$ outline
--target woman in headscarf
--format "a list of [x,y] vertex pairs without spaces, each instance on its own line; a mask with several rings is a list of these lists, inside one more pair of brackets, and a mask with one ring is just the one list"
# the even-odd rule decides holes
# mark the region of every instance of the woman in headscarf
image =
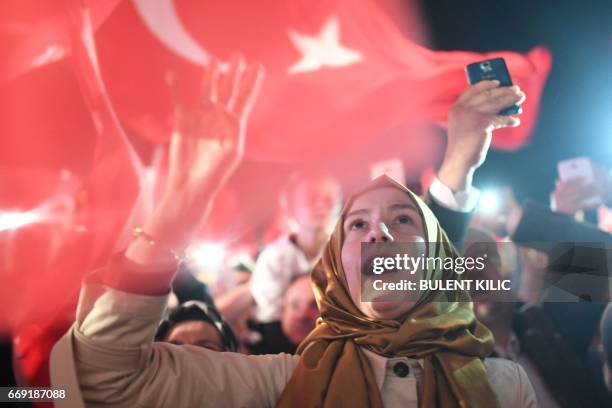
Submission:
[[[520,369],[500,360],[485,365],[481,359],[489,355],[493,346],[493,338],[489,330],[476,320],[468,295],[459,291],[450,295],[450,300],[440,298],[441,292],[423,291],[416,301],[402,301],[384,300],[364,301],[362,287],[362,243],[408,243],[407,252],[424,252],[426,257],[444,259],[458,256],[429,208],[412,192],[383,175],[368,185],[363,191],[349,199],[319,264],[313,271],[313,281],[321,315],[320,323],[300,347],[301,359],[280,400],[280,406],[336,406],[339,402],[351,406],[365,406],[376,407],[415,402],[418,394],[419,407],[452,406],[489,407],[499,406],[498,395],[507,407],[508,387],[515,392],[512,406],[525,406],[515,396],[531,394],[529,388],[519,389],[520,382],[502,384],[496,382],[500,370],[509,378],[515,370],[515,380],[528,381]],[[379,388],[371,359],[376,356],[403,361],[397,357],[407,357],[407,361],[418,359],[419,364],[407,363],[422,374],[416,390],[409,390],[407,384]],[[440,269],[422,270],[421,278],[432,280],[458,279],[454,272]],[[487,370],[494,372],[490,380]],[[431,262],[432,267],[441,265]]]
[[[494,344],[490,332],[476,320],[468,296],[454,291],[449,298],[438,299],[435,292],[424,292],[414,301],[389,301],[369,302],[361,298],[361,243],[406,242],[421,246],[427,257],[456,257],[455,251],[428,207],[413,192],[383,176],[349,199],[312,277],[321,316],[313,333],[301,344],[298,355],[247,356],[234,353],[217,353],[201,348],[152,342],[169,290],[176,249],[185,246],[199,229],[198,222],[178,221],[188,216],[203,220],[202,198],[209,206],[216,191],[236,166],[243,143],[245,118],[256,92],[260,69],[251,67],[244,72],[244,64],[235,60],[214,91],[217,74],[207,73],[204,86],[208,99],[195,121],[183,109],[178,112],[179,130],[173,139],[169,194],[124,254],[116,255],[105,270],[89,276],[84,286],[75,325],[54,348],[51,361],[53,386],[66,389],[68,398],[56,406],[128,406],[193,407],[197,406],[362,407],[531,407],[536,405],[533,390],[523,370],[513,362],[486,358]],[[471,159],[481,161],[487,145],[486,136],[478,144],[470,126],[486,131],[489,139],[491,128],[512,124],[512,120],[495,115],[502,108],[525,98],[516,88],[499,89],[494,81],[470,87],[459,100],[453,118],[460,121],[465,143],[473,145]],[[433,281],[450,279],[452,271],[423,270],[423,278]],[[188,128],[195,125],[209,137],[193,137]],[[474,121],[465,120],[466,112],[477,109]],[[466,153],[465,144],[455,150]]]

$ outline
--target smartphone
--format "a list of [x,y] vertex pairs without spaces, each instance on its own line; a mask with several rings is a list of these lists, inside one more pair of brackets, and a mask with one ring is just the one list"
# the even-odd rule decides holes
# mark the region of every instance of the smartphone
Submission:
[[[499,80],[501,87],[514,85],[513,83],[505,62],[504,58],[497,58],[493,59],[487,60],[477,62],[467,65],[465,69],[469,85],[475,84],[483,80]],[[498,112],[501,115],[512,115],[522,113],[521,105],[515,104]]]
[[[572,179],[581,179],[586,184],[596,183],[595,164],[588,158],[582,157],[566,160],[559,162],[557,166],[560,180],[565,182]],[[602,197],[598,194],[584,198],[583,204],[587,206],[595,206],[599,205],[603,202]]]
[[557,166],[560,180],[565,182],[571,179],[581,179],[587,184],[595,181],[595,171],[594,166],[590,159],[582,157],[566,160],[559,162]]

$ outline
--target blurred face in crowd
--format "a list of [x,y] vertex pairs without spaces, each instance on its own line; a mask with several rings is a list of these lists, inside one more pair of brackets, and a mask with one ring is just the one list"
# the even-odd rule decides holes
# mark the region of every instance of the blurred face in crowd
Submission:
[[[500,326],[500,324],[510,324],[514,314],[515,300],[512,294],[505,291],[497,291],[484,294],[475,293],[472,297],[474,305],[474,310],[478,318],[485,326],[492,327]],[[497,249],[497,245],[492,236],[490,236],[474,243],[465,250],[464,256],[473,258],[486,256],[485,268],[481,270],[473,269],[466,272],[466,279],[499,281],[503,279],[501,272],[502,263],[500,254]]]
[[287,290],[284,300],[284,306],[281,318],[281,326],[284,333],[291,342],[296,345],[300,343],[310,332],[314,328],[316,319],[320,316],[316,303],[312,287],[310,275],[306,274],[294,281]]
[[193,320],[182,322],[177,324],[171,329],[166,338],[165,341],[178,345],[192,345],[209,349],[215,351],[225,351],[219,331],[211,324],[207,322]]
[[357,197],[349,209],[345,218],[343,227],[345,236],[341,254],[342,263],[353,302],[357,305],[364,314],[372,318],[389,319],[398,318],[404,314],[413,306],[414,302],[404,302],[379,300],[372,302],[361,302],[361,278],[370,280],[371,276],[361,276],[361,243],[389,242],[404,243],[416,243],[409,248],[416,252],[415,256],[424,253],[426,249],[424,228],[419,211],[413,201],[404,191],[391,187],[382,187],[368,191]]
[[291,214],[300,229],[309,230],[319,230],[328,228],[328,226],[334,223],[336,218],[341,199],[341,190],[338,181],[330,177],[320,177],[318,178],[306,179],[299,181],[292,191],[289,203]]

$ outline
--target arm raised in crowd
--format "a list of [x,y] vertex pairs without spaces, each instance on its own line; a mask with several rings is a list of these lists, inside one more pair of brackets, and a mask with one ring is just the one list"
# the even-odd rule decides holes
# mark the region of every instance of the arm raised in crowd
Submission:
[[[541,276],[532,280],[540,285],[542,309],[554,322],[565,341],[569,343],[578,356],[585,357],[605,305],[610,299],[609,286],[608,243],[612,241],[612,235],[590,224],[578,221],[570,215],[552,211],[531,201],[526,201],[522,206],[514,205],[507,219],[507,230],[513,241],[519,245],[546,253],[549,259],[545,268],[548,277],[545,282]],[[564,296],[568,295],[590,301],[559,301],[559,288]]]
[[[301,357],[288,355],[248,356],[232,353],[218,353],[198,347],[153,343],[153,337],[166,303],[176,265],[173,253],[182,251],[200,229],[217,192],[236,167],[242,157],[247,117],[255,98],[262,74],[259,66],[246,67],[236,58],[222,75],[216,62],[205,73],[202,101],[196,109],[187,108],[177,95],[176,81],[171,81],[175,96],[177,128],[172,140],[168,187],[163,199],[143,229],[148,236],[141,236],[130,245],[125,253],[115,256],[102,274],[92,276],[83,287],[76,321],[71,330],[55,345],[51,359],[52,382],[55,387],[67,389],[70,399],[58,406],[155,406],[189,407],[204,404],[208,406],[275,406]],[[497,88],[498,83],[491,82],[470,87],[459,101],[459,106],[453,114],[446,160],[439,176],[443,184],[454,192],[469,188],[473,171],[483,161],[493,128],[517,123],[515,118],[497,117],[496,112],[524,97],[518,88]],[[471,146],[467,151],[462,144]],[[468,123],[471,116],[475,123]]]
[[89,276],[83,287],[75,324],[55,346],[51,358],[51,376],[53,385],[67,390],[69,398],[56,406],[178,406],[187,407],[201,405],[204,400],[209,406],[273,406],[295,367],[296,357],[287,355],[252,357],[231,353],[218,353],[198,347],[179,347],[165,343],[153,343],[153,337],[166,304],[172,278],[176,269],[176,260],[172,253],[182,251],[201,227],[217,191],[234,170],[242,157],[247,117],[255,100],[262,77],[262,67],[255,65],[246,67],[240,58],[235,58],[226,72],[221,74],[218,63],[213,62],[205,74],[202,99],[196,108],[187,108],[177,95],[176,81],[170,80],[175,96],[177,126],[172,139],[168,187],[163,200],[143,229],[151,238],[139,238],[130,245],[125,253],[116,255],[106,268]]
[[[612,235],[590,224],[578,221],[569,215],[552,211],[531,201],[527,202],[513,214],[508,228],[512,235],[513,241],[542,250],[549,250],[554,248],[554,243],[565,242],[612,242]],[[539,244],[545,247],[534,247]]]
[[[170,147],[170,165],[166,193],[151,218],[144,226],[143,230],[154,239],[158,245],[151,245],[144,239],[135,240],[126,251],[126,258],[147,268],[152,273],[162,273],[174,267],[175,260],[169,248],[180,252],[190,243],[202,226],[217,192],[239,164],[243,154],[247,119],[254,103],[263,74],[263,67],[257,64],[246,68],[241,58],[235,57],[227,71],[222,74],[218,62],[213,61],[204,76],[201,99],[196,108],[188,107],[181,99],[176,79],[170,76],[169,81],[175,104],[176,130],[173,135]],[[171,276],[165,281],[153,282],[146,289],[156,294],[167,291]],[[142,287],[139,281],[137,287]]]
[[429,192],[430,199],[428,203],[452,242],[462,242],[471,220],[471,216],[478,198],[478,191],[472,187],[472,179],[476,170],[484,161],[491,143],[493,130],[500,128],[518,126],[521,121],[516,117],[497,114],[502,109],[515,103],[522,103],[526,96],[517,86],[509,87],[499,87],[499,81],[483,81],[468,88],[458,99],[449,112],[447,145],[443,162]]
[[514,241],[523,245],[536,246],[539,241],[543,247],[538,249],[547,251],[554,247],[544,243],[575,242],[608,242],[612,241],[612,235],[588,223],[577,221],[575,216],[577,212],[587,210],[594,210],[604,202],[608,206],[612,205],[612,176],[601,166],[595,165],[595,178],[589,182],[580,178],[564,180],[557,180],[555,189],[551,195],[551,207],[554,211],[530,201],[525,202],[523,206],[515,205],[507,221],[507,228]]

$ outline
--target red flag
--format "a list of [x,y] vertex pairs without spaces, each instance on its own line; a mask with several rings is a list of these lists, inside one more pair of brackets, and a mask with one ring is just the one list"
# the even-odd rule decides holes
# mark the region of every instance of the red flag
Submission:
[[[0,58],[3,62],[0,66],[0,84],[18,77],[30,71],[61,60],[70,53],[70,38],[65,31],[69,10],[77,11],[80,6],[79,2],[68,2],[49,0],[37,1],[5,0],[0,3]],[[106,0],[94,2],[91,12],[92,23],[95,29],[105,20],[121,0]]]
[[[181,0],[93,2],[93,25],[81,15],[81,2],[69,0],[44,3],[10,0],[0,5],[0,58],[8,62],[0,67],[0,134],[4,135],[0,157],[0,215],[13,217],[1,219],[7,225],[22,226],[0,230],[3,278],[12,282],[0,288],[0,310],[12,312],[0,315],[0,325],[12,327],[20,337],[19,353],[27,360],[25,374],[31,379],[39,375],[57,327],[67,324],[81,275],[106,258],[141,216],[135,205],[141,191],[142,169],[131,148],[119,122],[144,139],[160,144],[168,140],[172,121],[170,101],[163,80],[168,69],[176,70],[187,93],[193,98],[200,83],[201,68],[213,54],[226,61],[233,50],[243,52],[250,61],[261,60],[269,73],[249,127],[247,158],[220,199],[225,201],[211,217],[221,234],[230,235],[232,241],[242,234],[260,232],[266,211],[271,213],[269,192],[276,192],[290,166],[283,164],[268,165],[261,162],[317,162],[331,157],[356,175],[352,152],[371,158],[372,146],[386,145],[388,151],[409,150],[414,162],[427,159],[440,147],[437,141],[417,142],[418,134],[406,136],[397,132],[419,121],[444,123],[448,109],[466,85],[463,68],[468,63],[492,56],[505,56],[514,79],[528,94],[521,128],[496,132],[495,147],[514,148],[524,143],[536,118],[538,99],[551,62],[547,51],[538,48],[526,56],[514,53],[433,52],[417,45],[402,35],[372,0],[326,0],[312,3],[301,0],[256,2],[243,0],[206,1]],[[93,46],[93,27],[98,27],[96,38],[98,54]]]
[[[18,78],[5,84],[4,89],[10,90],[5,100],[1,100],[3,140],[8,148],[2,152],[7,159],[0,175],[3,191],[0,195],[0,252],[3,256],[3,280],[11,284],[0,286],[1,327],[12,331],[20,372],[28,385],[46,385],[48,371],[46,367],[48,354],[53,343],[74,318],[74,308],[82,275],[100,264],[115,249],[120,238],[124,236],[135,216],[135,204],[139,195],[141,167],[112,108],[99,74],[92,27],[88,14],[80,1],[67,0],[53,3],[62,17],[62,24],[56,28],[67,41],[70,58],[30,69]],[[53,46],[56,37],[48,39]]]
[[506,59],[514,79],[528,95],[520,128],[501,131],[495,135],[494,146],[500,148],[516,148],[525,143],[536,118],[539,98],[550,64],[550,54],[540,47],[526,55],[510,52],[480,54],[468,52],[435,52],[419,46],[404,36],[387,16],[370,0],[330,0],[314,2],[300,0],[259,2],[237,0],[200,2],[185,0],[151,2],[136,0],[119,6],[97,33],[102,70],[109,86],[109,92],[123,121],[138,134],[157,142],[166,141],[170,132],[170,104],[162,77],[169,68],[179,72],[187,91],[194,95],[200,80],[200,67],[213,55],[225,60],[236,50],[244,53],[249,60],[261,60],[266,67],[267,77],[249,126],[247,158],[269,161],[302,161],[348,153],[380,138],[390,129],[418,121],[444,123],[450,106],[467,86],[463,68],[469,63],[486,58],[502,56]]

